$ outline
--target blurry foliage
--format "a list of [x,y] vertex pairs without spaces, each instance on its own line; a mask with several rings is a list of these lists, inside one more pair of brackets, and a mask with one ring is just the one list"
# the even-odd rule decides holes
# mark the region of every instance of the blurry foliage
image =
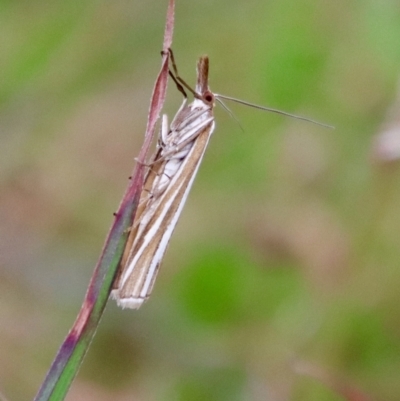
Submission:
[[[181,76],[193,83],[196,57],[209,53],[212,90],[318,119],[337,126],[333,131],[230,104],[245,132],[221,110],[217,110],[217,127],[162,268],[151,300],[137,312],[121,311],[111,302],[83,367],[67,400],[275,400],[318,401],[383,399],[396,401],[400,394],[400,312],[400,245],[400,194],[398,161],[376,157],[374,146],[398,90],[400,55],[400,8],[397,1],[326,1],[298,0],[237,2],[224,1],[177,2],[174,48]],[[41,1],[0,1],[0,389],[12,400],[32,398],[78,310],[92,270],[143,138],[150,93],[159,65],[166,1]],[[171,119],[181,99],[172,84],[166,109]],[[400,120],[397,102],[389,118]],[[297,363],[309,366],[300,372]]]

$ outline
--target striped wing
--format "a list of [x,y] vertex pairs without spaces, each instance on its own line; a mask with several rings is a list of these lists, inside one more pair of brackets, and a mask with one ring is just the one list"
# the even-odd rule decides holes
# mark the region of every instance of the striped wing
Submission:
[[138,308],[149,297],[160,265],[168,244],[192,185],[214,127],[214,119],[211,107],[196,99],[191,105],[182,107],[171,124],[171,129],[166,136],[161,135],[162,143],[149,169],[141,196],[141,200],[121,263],[118,275],[115,280],[112,295],[121,307]]

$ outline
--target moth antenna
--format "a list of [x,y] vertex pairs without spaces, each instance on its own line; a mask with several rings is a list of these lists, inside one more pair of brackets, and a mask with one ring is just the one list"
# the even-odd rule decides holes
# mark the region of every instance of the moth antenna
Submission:
[[214,95],[216,99],[220,98],[231,101],[251,107],[262,110],[267,111],[278,114],[312,123],[321,126],[326,127],[324,128],[334,129],[334,127],[330,125],[319,122],[311,119],[286,112],[280,110],[259,105],[255,104],[235,98],[228,96],[218,94],[214,94]]
[[239,120],[238,119],[229,107],[220,99],[216,97],[215,98],[221,105],[230,116],[230,117],[234,119],[235,121],[239,126],[243,133],[244,132],[245,132]]

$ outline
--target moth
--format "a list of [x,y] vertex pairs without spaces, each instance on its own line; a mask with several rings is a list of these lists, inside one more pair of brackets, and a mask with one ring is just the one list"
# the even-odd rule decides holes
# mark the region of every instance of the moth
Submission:
[[213,111],[215,98],[208,86],[209,61],[207,56],[199,58],[197,66],[197,83],[195,88],[196,98],[188,105],[186,97],[168,129],[167,115],[163,116],[158,148],[149,165],[134,222],[129,234],[128,239],[113,286],[111,295],[122,308],[139,308],[150,295],[162,260],[172,234],[187,198],[215,125]]
[[[197,84],[193,91],[178,75],[172,52],[171,59],[175,75],[170,73],[179,89],[184,95],[184,101],[169,126],[167,116],[163,116],[157,151],[149,163],[148,169],[135,218],[129,234],[127,243],[113,285],[111,295],[122,308],[138,309],[150,295],[166,249],[187,198],[215,126],[213,110],[217,99],[229,111],[220,98],[234,101],[258,108],[320,124],[312,120],[277,110],[256,105],[226,96],[214,94],[210,91],[208,84],[209,60],[207,56],[200,57],[197,66]],[[187,97],[182,85],[193,93],[195,99],[187,105]]]

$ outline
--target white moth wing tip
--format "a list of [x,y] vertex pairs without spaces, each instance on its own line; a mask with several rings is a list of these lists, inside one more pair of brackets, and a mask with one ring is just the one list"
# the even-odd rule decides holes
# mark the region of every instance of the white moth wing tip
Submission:
[[120,298],[118,290],[114,290],[111,292],[111,296],[117,303],[117,305],[123,309],[139,309],[144,302],[146,300],[142,298],[133,297],[125,298]]

